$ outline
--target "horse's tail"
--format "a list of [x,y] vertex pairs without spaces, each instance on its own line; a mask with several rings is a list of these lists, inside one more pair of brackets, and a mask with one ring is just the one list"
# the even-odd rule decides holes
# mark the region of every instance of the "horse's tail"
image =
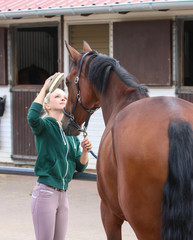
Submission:
[[162,233],[161,240],[193,240],[193,132],[191,126],[189,122],[183,121],[176,121],[170,123],[169,130],[169,169],[168,178],[164,186],[163,192],[162,215]]

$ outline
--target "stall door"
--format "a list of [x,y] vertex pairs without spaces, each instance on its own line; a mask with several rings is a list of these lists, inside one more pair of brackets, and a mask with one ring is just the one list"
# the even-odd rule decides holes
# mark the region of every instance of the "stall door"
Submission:
[[12,158],[15,164],[34,164],[36,159],[36,152],[34,140],[34,137],[27,122],[27,113],[32,102],[40,90],[42,85],[47,77],[58,71],[58,28],[53,26],[49,27],[34,27],[32,28],[28,27],[15,29],[15,43],[14,47],[15,61],[15,78],[14,85],[12,88],[12,110],[13,142],[12,146],[13,146]]

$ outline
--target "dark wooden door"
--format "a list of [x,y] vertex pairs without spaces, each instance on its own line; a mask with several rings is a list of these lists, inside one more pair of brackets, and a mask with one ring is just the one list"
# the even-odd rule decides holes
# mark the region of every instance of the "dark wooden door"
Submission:
[[13,55],[14,63],[14,78],[12,90],[12,131],[13,135],[12,137],[13,141],[12,146],[12,158],[15,164],[19,164],[28,165],[26,164],[34,165],[36,158],[36,153],[34,137],[30,128],[27,122],[27,114],[30,106],[33,101],[40,90],[47,77],[57,72],[63,70],[59,67],[60,59],[58,59],[64,55],[59,53],[59,51],[61,44],[58,44],[58,27],[53,25],[49,26],[38,26],[32,27],[29,25],[14,28],[13,50],[14,56]]
[[27,114],[30,106],[36,96],[38,92],[37,90],[33,90],[29,91],[29,89],[23,90],[16,88],[12,90],[12,106],[13,112],[12,110],[13,136],[13,148],[12,159],[14,160],[15,164],[32,164],[33,166],[35,159],[36,161],[36,151],[35,146],[34,137],[30,128],[27,122]]

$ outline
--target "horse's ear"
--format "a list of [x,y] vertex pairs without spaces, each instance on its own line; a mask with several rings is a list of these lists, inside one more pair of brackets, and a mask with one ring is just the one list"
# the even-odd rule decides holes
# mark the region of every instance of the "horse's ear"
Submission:
[[75,62],[79,60],[81,54],[76,50],[72,47],[65,41],[65,44],[70,55],[73,60],[74,62],[75,60]]
[[92,51],[92,50],[88,43],[84,40],[83,43],[83,51],[88,52]]

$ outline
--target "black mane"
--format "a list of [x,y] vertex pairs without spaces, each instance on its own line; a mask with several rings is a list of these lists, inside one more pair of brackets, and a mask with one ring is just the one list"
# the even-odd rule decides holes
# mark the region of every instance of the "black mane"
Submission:
[[[88,76],[89,80],[96,88],[99,92],[103,93],[105,92],[107,88],[110,71],[114,71],[126,85],[132,88],[138,89],[141,94],[145,94],[148,95],[148,89],[145,87],[138,84],[134,79],[133,75],[129,74],[124,68],[120,66],[119,62],[115,59],[103,54],[98,54],[93,56],[91,55],[86,64],[85,73],[86,76]],[[91,66],[89,71],[89,65],[92,60]]]

